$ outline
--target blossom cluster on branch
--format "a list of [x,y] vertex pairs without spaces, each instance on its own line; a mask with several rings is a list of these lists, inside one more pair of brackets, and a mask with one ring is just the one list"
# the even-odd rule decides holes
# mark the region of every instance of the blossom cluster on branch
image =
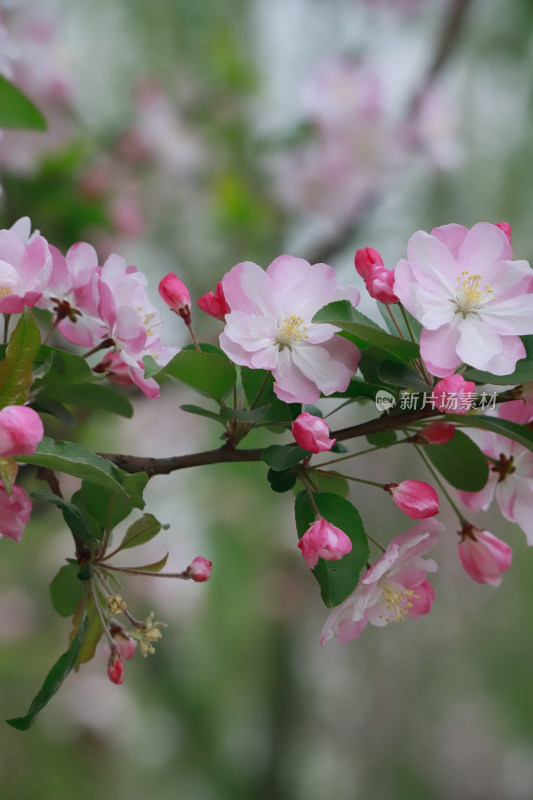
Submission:
[[[164,572],[166,556],[152,564],[115,565],[114,555],[146,543],[166,527],[144,509],[143,490],[151,476],[203,464],[256,461],[268,466],[267,481],[274,493],[294,492],[298,548],[317,581],[330,615],[323,626],[322,643],[335,636],[343,643],[360,636],[368,623],[379,626],[430,613],[435,592],[426,575],[438,569],[435,559],[423,557],[448,533],[436,517],[444,499],[458,516],[457,553],[465,572],[476,581],[496,587],[511,564],[511,547],[465,515],[487,508],[495,496],[504,517],[521,526],[532,544],[533,454],[531,387],[533,380],[533,274],[527,261],[514,259],[509,225],[481,222],[469,229],[453,224],[414,233],[407,245],[407,257],[390,270],[373,247],[360,248],[355,255],[355,267],[382,313],[382,326],[357,311],[361,292],[354,286],[340,286],[333,268],[283,254],[265,269],[249,260],[236,265],[197,303],[201,310],[223,323],[218,345],[198,343],[190,294],[182,280],[171,272],[159,284],[160,299],[187,325],[193,344],[181,350],[163,343],[163,315],[148,297],[146,276],[118,255],[110,255],[102,265],[90,243],[76,242],[64,255],[23,219],[0,233],[0,312],[4,312],[6,337],[0,367],[0,534],[20,541],[34,500],[57,506],[73,536],[73,550],[51,584],[52,601],[59,613],[74,620],[68,649],[55,665],[27,715],[9,721],[16,727],[26,729],[51,695],[47,688],[93,657],[99,639],[104,637],[109,679],[118,685],[124,680],[124,663],[136,653],[152,654],[165,626],[150,613],[143,620],[134,617],[117,580],[137,575],[205,582],[211,575],[212,561],[199,555],[179,573]],[[130,401],[107,383],[136,386],[151,400],[159,396],[159,383],[169,377],[198,390],[202,400],[183,409],[222,427],[224,444],[216,450],[165,459],[93,452],[73,442],[58,442],[44,435],[41,412],[64,418],[69,406],[92,406],[131,417]],[[388,540],[366,527],[348,490],[349,482],[382,494],[416,524]],[[428,473],[428,482],[385,473],[379,481],[369,479],[362,460],[357,475],[344,471],[347,461],[365,453],[398,447],[420,458]],[[334,399],[340,407],[375,403],[375,419],[333,431],[317,404],[322,396]],[[33,465],[48,488],[29,495],[15,483],[19,463]],[[241,445],[252,430],[260,428],[273,443],[249,451]],[[65,499],[58,476],[62,472],[80,479],[78,491]],[[50,313],[49,329],[43,338],[31,311],[34,306]],[[365,436],[368,446],[349,453],[343,442]],[[118,542],[115,527],[137,511],[136,516]],[[423,398],[422,406],[405,403],[417,395]],[[18,321],[8,336],[14,314]]]

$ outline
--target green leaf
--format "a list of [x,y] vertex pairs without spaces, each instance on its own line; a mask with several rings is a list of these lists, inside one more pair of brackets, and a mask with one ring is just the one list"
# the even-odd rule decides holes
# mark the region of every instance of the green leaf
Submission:
[[63,404],[108,411],[130,419],[133,415],[133,407],[127,398],[108,387],[97,384],[61,384],[53,386],[45,386],[37,396],[37,402],[47,401],[45,400],[59,401]]
[[226,407],[222,407],[220,416],[225,420],[235,419],[242,422],[253,424],[267,418],[269,412],[271,408],[271,404],[259,407],[256,407],[252,409],[240,411]]
[[169,526],[162,526],[160,522],[151,514],[147,513],[133,523],[128,529],[119,548],[121,550],[127,549],[141,545],[147,542],[157,535],[163,527],[169,528]]
[[37,715],[47,704],[60,688],[62,684],[73,668],[75,664],[87,631],[87,616],[83,620],[68,650],[59,658],[46,677],[40,690],[32,702],[26,716],[8,719],[8,724],[19,730],[28,730],[33,723]]
[[268,371],[240,366],[241,378],[246,398],[249,405],[253,404],[262,406],[272,402],[276,399],[273,389],[274,380],[272,374]]
[[72,413],[67,408],[57,401],[51,400],[37,399],[29,404],[31,408],[40,413],[45,413],[49,414],[71,426],[76,425],[76,419]]
[[330,323],[340,328],[368,345],[380,348],[403,362],[408,363],[420,355],[418,345],[391,335],[380,328],[374,323],[352,307],[349,301],[336,301],[325,306],[314,316],[313,322]]
[[69,564],[62,566],[50,584],[50,592],[53,606],[60,615],[66,617],[72,616],[76,610],[83,597],[84,590],[82,582],[78,578],[79,565]]
[[[487,430],[507,437],[517,442],[529,450],[533,451],[533,432],[527,426],[499,418],[473,414],[466,414],[464,415],[446,415],[446,421],[451,421],[466,427],[472,427]],[[457,430],[454,438],[457,434]]]
[[74,666],[77,671],[80,665],[88,662],[94,657],[98,643],[103,635],[103,629],[98,615],[94,608],[93,599],[89,596],[87,603],[86,615],[87,625],[87,631]]
[[296,483],[297,477],[294,469],[287,469],[279,471],[269,469],[267,475],[267,479],[272,490],[277,493],[283,493],[291,490]]
[[167,553],[164,557],[156,562],[150,564],[137,567],[135,568],[144,571],[157,573],[161,571],[165,566],[167,562],[169,553]]
[[57,386],[77,384],[81,383],[85,384],[100,380],[99,376],[95,375],[84,358],[78,355],[43,344],[39,349],[36,359],[36,367],[34,371],[35,379],[34,389],[49,388]]
[[35,454],[18,456],[16,460],[22,462],[50,468],[103,486],[127,496],[127,493],[120,481],[120,474],[116,467],[106,459],[73,442],[63,441],[57,442],[45,436],[38,446]]
[[486,484],[489,476],[488,462],[486,457],[475,443],[465,434],[456,429],[453,439],[446,443],[437,445],[424,445],[423,453],[427,455],[433,465],[451,485],[460,490],[474,492],[480,491]]
[[380,378],[383,382],[399,387],[410,389],[422,392],[431,392],[431,387],[421,378],[419,374],[405,365],[392,361],[385,360],[379,363],[377,371]]
[[90,515],[99,522],[103,530],[109,532],[130,514],[134,508],[143,509],[145,504],[143,498],[143,493],[149,478],[145,472],[130,474],[117,469],[125,494],[119,494],[112,490],[87,481],[83,481],[80,493],[85,507]]
[[236,383],[236,374],[235,365],[224,355],[216,353],[207,353],[194,351],[182,350],[155,376],[159,379],[161,375],[168,375],[194,388],[201,393],[213,398],[219,402]]
[[326,493],[338,495],[346,499],[349,493],[349,485],[346,478],[332,470],[331,474],[321,474],[317,472],[312,473],[312,479],[313,483],[317,488],[318,493]]
[[219,413],[214,412],[192,404],[184,404],[179,407],[184,411],[211,419],[220,423],[224,425],[224,421]]
[[75,505],[65,500],[52,492],[45,490],[33,492],[31,495],[32,499],[56,505],[60,508],[66,523],[73,534],[81,539],[88,544],[98,541],[98,534],[94,525],[91,525],[89,520],[86,519]]
[[32,371],[35,358],[40,346],[40,335],[39,330],[29,310],[26,310],[21,316],[13,332],[4,358],[0,363],[0,408],[10,405],[22,405],[27,401],[30,389],[34,380]]
[[144,377],[147,379],[156,375],[162,370],[161,365],[158,364],[152,356],[148,355],[143,358],[144,373]]
[[[320,558],[317,565],[312,571],[320,586],[322,599],[326,606],[330,608],[338,605],[346,599],[357,586],[361,573],[365,569],[369,556],[369,545],[360,516],[352,504],[336,494],[323,493],[314,495],[314,499],[321,515],[329,522],[344,531],[352,542],[352,550],[338,561],[327,561]],[[309,527],[315,520],[315,513],[306,491],[301,491],[297,497],[295,506],[296,524],[299,538],[301,538]]]
[[42,131],[46,131],[46,123],[45,119],[41,113],[31,100],[16,87],[2,76],[0,76],[0,128],[19,129],[28,129]]
[[275,471],[282,471],[290,468],[296,465],[304,458],[308,457],[311,453],[298,446],[271,445],[263,450],[261,454],[261,458],[269,467]]
[[12,487],[16,479],[18,471],[18,466],[13,459],[5,457],[0,457],[0,477],[3,483],[8,497],[11,493]]
[[385,448],[390,446],[396,443],[397,439],[397,433],[393,430],[387,430],[369,434],[366,437],[367,441],[372,445]]

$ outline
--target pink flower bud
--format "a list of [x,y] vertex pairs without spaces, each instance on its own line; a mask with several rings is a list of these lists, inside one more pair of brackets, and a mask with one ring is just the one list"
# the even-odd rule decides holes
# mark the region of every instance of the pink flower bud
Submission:
[[9,497],[3,486],[0,486],[0,535],[9,537],[20,542],[25,527],[29,520],[31,515],[32,505],[31,501],[24,490],[18,486],[13,486]]
[[438,410],[443,412],[459,414],[466,414],[472,406],[472,402],[476,389],[475,383],[471,381],[466,381],[462,375],[456,374],[444,378],[435,385],[433,392],[435,399],[435,405]]
[[323,517],[312,524],[300,539],[298,545],[300,549],[308,567],[314,568],[318,562],[319,557],[335,561],[340,559],[352,550],[352,544],[350,539],[342,530],[327,522]]
[[384,266],[383,261],[379,252],[372,248],[368,247],[363,249],[357,250],[355,257],[355,266],[357,271],[365,281],[366,288],[370,296],[388,305],[398,302],[398,298],[393,291],[395,276],[394,270],[389,270]]
[[459,547],[459,555],[462,565],[471,578],[480,583],[485,583],[497,588],[501,583],[501,574],[510,567],[512,559],[512,550],[510,546],[486,530],[480,530],[467,522],[459,533],[462,538]]
[[200,556],[194,558],[192,562],[187,569],[188,574],[195,582],[203,582],[208,580],[211,574],[212,562]]
[[424,519],[432,517],[438,513],[439,509],[439,502],[437,493],[430,485],[424,482],[411,480],[407,480],[399,484],[395,483],[386,484],[383,488],[390,493],[396,506],[409,517],[415,519]]
[[170,309],[179,315],[185,320],[186,324],[190,324],[190,295],[188,290],[184,283],[173,273],[169,273],[160,281],[158,289],[160,296]]
[[320,452],[331,450],[337,439],[329,439],[329,427],[325,420],[306,412],[302,412],[292,424],[292,434],[297,444],[302,448],[316,454]]
[[216,291],[214,292],[209,292],[197,300],[197,304],[201,310],[213,317],[221,321],[224,321],[226,316],[231,310],[225,298],[222,282],[217,282]]
[[375,266],[384,266],[383,261],[379,252],[371,247],[365,247],[367,248],[357,250],[355,256],[355,266],[358,273],[365,281]]
[[44,433],[43,424],[38,414],[32,409],[26,406],[13,405],[4,407],[0,412],[0,456],[5,457],[20,455],[29,455],[34,454],[38,443],[42,440]]
[[107,669],[107,673],[110,680],[114,683],[119,685],[123,683],[123,664],[121,658],[114,653],[110,658],[108,662]]
[[452,422],[436,421],[426,426],[417,434],[416,438],[420,443],[431,444],[445,444],[453,438],[455,431],[455,426]]
[[496,223],[495,225],[503,231],[507,237],[509,241],[510,244],[511,242],[512,229],[509,224],[505,222],[500,222],[502,223]]

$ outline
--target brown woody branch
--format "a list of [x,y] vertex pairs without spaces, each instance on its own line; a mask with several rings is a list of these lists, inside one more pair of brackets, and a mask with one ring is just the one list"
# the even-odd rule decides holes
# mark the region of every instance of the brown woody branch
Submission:
[[[262,448],[246,449],[235,449],[225,445],[217,449],[192,454],[162,458],[147,457],[130,455],[99,453],[104,457],[111,461],[118,467],[131,473],[140,472],[145,472],[150,476],[167,474],[181,469],[218,463],[232,463],[257,462],[261,460]],[[419,421],[440,415],[441,412],[429,408],[402,414],[393,415],[385,414],[378,418],[339,430],[331,433],[332,438],[342,441],[384,431],[407,426]]]

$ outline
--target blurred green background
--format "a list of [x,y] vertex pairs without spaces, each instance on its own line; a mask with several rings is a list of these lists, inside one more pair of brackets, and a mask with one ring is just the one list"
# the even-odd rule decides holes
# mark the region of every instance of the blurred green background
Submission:
[[[238,261],[251,260],[265,266],[282,251],[305,257],[324,251],[344,283],[356,283],[352,257],[356,247],[375,246],[390,267],[402,256],[412,232],[451,222],[509,221],[517,258],[533,258],[531,227],[533,208],[533,4],[528,0],[473,0],[452,38],[433,87],[442,94],[423,137],[411,137],[409,105],[424,84],[447,20],[458,4],[450,0],[151,0],[66,0],[36,4],[1,2],[4,24],[24,41],[24,18],[43,15],[33,69],[20,82],[49,116],[49,135],[10,133],[0,142],[3,226],[26,214],[49,241],[64,249],[80,239],[91,241],[102,256],[119,251],[149,275],[154,301],[158,279],[174,269],[196,297],[208,291]],[[169,566],[179,571],[199,553],[213,560],[213,578],[205,585],[133,579],[123,591],[138,617],[153,612],[168,625],[153,657],[128,661],[122,687],[109,683],[103,653],[70,678],[28,734],[0,726],[0,796],[9,800],[114,800],[118,797],[197,800],[368,798],[379,800],[529,800],[533,795],[533,606],[532,557],[522,532],[494,515],[478,518],[515,548],[514,562],[498,590],[475,584],[463,573],[456,556],[456,520],[443,511],[447,532],[437,548],[436,601],[430,617],[366,632],[356,643],[318,645],[327,611],[296,547],[291,495],[273,495],[266,486],[264,465],[213,466],[154,479],[147,490],[147,508],[172,527],[145,547],[146,563],[170,551]],[[387,132],[366,201],[343,216],[328,214],[328,204],[287,204],[278,180],[287,168],[283,156],[310,142],[302,90],[317,67],[342,55],[365,61],[383,84],[382,110]],[[4,538],[0,563],[0,708],[3,718],[21,714],[64,645],[70,624],[53,613],[47,585],[73,548],[56,510],[35,515],[20,544]],[[132,393],[137,413],[132,422],[102,415],[79,415],[81,442],[97,450],[168,456],[217,446],[217,425],[182,412],[178,406],[196,400],[184,387],[166,384],[158,401]],[[375,494],[355,491],[350,495],[369,529],[384,542],[409,527],[398,509],[378,506]],[[425,475],[417,463],[407,472],[396,454],[383,453],[355,465],[354,471],[388,480]],[[167,345],[186,343],[180,320],[167,313]],[[196,314],[200,339],[215,342],[221,325]],[[340,426],[376,413],[366,406],[334,416]],[[69,436],[69,430],[47,419],[51,435]],[[338,190],[325,180],[318,199]],[[368,157],[358,152],[355,169]]]

